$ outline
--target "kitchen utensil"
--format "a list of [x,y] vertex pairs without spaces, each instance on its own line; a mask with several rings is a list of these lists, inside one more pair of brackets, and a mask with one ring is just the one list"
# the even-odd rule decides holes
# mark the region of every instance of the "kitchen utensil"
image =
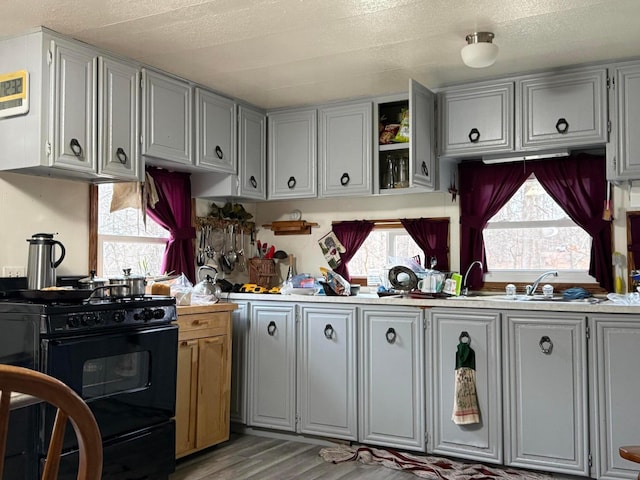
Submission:
[[200,230],[199,245],[196,262],[198,266],[200,266],[204,265],[205,261],[205,237],[204,230],[205,226]]
[[244,233],[244,228],[241,228],[240,241],[240,247],[237,251],[237,259],[236,270],[240,272],[246,271],[246,260],[244,254],[244,246],[245,242]]
[[272,259],[274,255],[275,251],[275,246],[271,245],[266,253],[265,252],[264,258],[268,259]]
[[2,298],[11,299],[20,299],[38,302],[77,302],[88,298],[92,295],[92,290],[84,289],[59,289],[53,290],[22,289],[18,290],[11,290],[0,292]]
[[273,258],[280,260],[286,259],[288,256],[286,252],[281,250],[276,250],[274,253]]
[[[206,265],[199,268],[197,274],[199,281],[193,288],[193,292],[200,295],[205,295],[214,297],[216,303],[219,299],[222,292],[220,286],[216,283],[218,272],[215,268]],[[209,274],[213,272],[213,277]]]
[[262,245],[260,240],[257,240],[257,252],[256,256],[259,258],[263,257],[262,256]]
[[602,219],[606,221],[610,221],[613,219],[612,214],[612,206],[610,196],[611,190],[611,186],[609,182],[607,182],[606,187],[606,198],[604,202],[603,214]]
[[429,270],[423,278],[418,281],[417,287],[421,292],[426,293],[437,293],[441,292],[444,286],[445,276],[443,273],[433,270]]
[[[54,234],[42,233],[33,234],[31,239],[26,239],[29,244],[27,271],[27,280],[28,288],[37,290],[42,288],[56,285],[56,267],[58,267],[65,257],[65,246],[60,242],[53,239]],[[55,248],[56,244],[60,247],[61,251],[59,258],[55,259]]]
[[235,267],[235,263],[237,259],[237,254],[235,250],[235,245],[234,226],[229,224],[229,244],[230,242],[229,248],[226,254],[227,260],[232,269]]
[[615,269],[615,273],[614,284],[615,293],[620,294],[624,294],[624,282],[622,276],[622,269],[624,262],[624,258],[621,253],[616,251],[613,254],[612,258]]
[[432,270],[436,267],[437,263],[437,258],[434,256],[433,255],[430,259],[430,269]]
[[[78,285],[80,289],[87,290],[93,290],[98,288],[107,285],[107,280],[102,278],[97,278],[95,269],[90,271],[90,276],[78,280]],[[93,296],[93,298],[103,298],[108,295],[108,288],[102,288],[97,290]]]
[[[110,292],[112,296],[126,296],[126,294],[133,296],[140,296],[145,294],[146,279],[144,276],[132,274],[130,268],[123,269],[123,275],[110,278],[109,281],[111,287]],[[120,285],[128,286],[128,292],[124,293],[123,289],[116,288]]]

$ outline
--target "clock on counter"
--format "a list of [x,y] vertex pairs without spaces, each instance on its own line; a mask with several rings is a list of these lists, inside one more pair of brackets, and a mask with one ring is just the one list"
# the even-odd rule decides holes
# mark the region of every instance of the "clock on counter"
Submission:
[[29,73],[25,70],[20,70],[0,75],[0,118],[23,114],[26,114],[29,110]]

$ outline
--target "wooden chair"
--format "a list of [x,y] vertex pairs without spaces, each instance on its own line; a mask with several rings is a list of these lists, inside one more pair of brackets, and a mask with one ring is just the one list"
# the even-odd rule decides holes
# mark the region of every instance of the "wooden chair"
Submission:
[[[625,459],[636,463],[640,463],[640,446],[624,446],[619,448],[619,453],[621,457]],[[638,480],[640,480],[640,472],[638,475]]]
[[0,364],[0,478],[2,478],[7,441],[7,433],[13,393],[14,400],[22,394],[33,396],[58,408],[44,468],[42,480],[53,480],[57,479],[66,424],[69,419],[75,431],[79,447],[79,459],[78,480],[100,480],[102,473],[102,445],[100,432],[92,412],[83,400],[70,388],[59,380],[39,372],[25,368]]

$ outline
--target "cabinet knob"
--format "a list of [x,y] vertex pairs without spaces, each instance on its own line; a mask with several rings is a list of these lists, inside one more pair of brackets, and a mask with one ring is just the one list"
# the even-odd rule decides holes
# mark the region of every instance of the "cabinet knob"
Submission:
[[325,337],[330,340],[333,338],[334,334],[334,330],[331,324],[327,324],[325,327],[324,332]]
[[81,157],[83,153],[83,150],[80,144],[76,138],[72,138],[69,144],[70,147],[73,153],[76,157]]
[[480,137],[480,133],[478,129],[476,128],[472,128],[469,133],[468,136],[469,139],[471,143],[476,143],[479,141]]
[[273,336],[274,336],[277,329],[276,323],[274,321],[270,321],[267,327],[267,331],[268,335]]
[[127,163],[128,158],[126,153],[122,147],[118,147],[116,151],[116,156],[120,163],[124,165]]
[[342,186],[346,186],[349,184],[350,180],[348,173],[344,172],[340,179],[340,182]]
[[255,190],[258,186],[257,181],[253,175],[250,178],[250,184]]
[[421,165],[421,169],[424,176],[429,176],[429,173],[428,168],[425,161],[423,161]]
[[215,149],[215,153],[218,158],[221,159],[223,158],[223,152],[220,146],[216,145]]
[[549,336],[542,336],[539,343],[542,353],[549,355],[552,353],[553,348],[553,344]]
[[289,189],[293,189],[294,188],[296,184],[296,180],[295,177],[291,176],[287,182],[287,185]]
[[462,331],[459,337],[459,342],[462,343],[469,344],[470,346],[471,340],[470,336],[467,331]]
[[567,133],[569,126],[569,125],[568,121],[564,118],[559,118],[555,126],[555,127],[558,132],[558,133],[563,134]]
[[390,344],[394,344],[396,340],[397,336],[396,331],[391,327],[390,327],[385,334],[387,342]]

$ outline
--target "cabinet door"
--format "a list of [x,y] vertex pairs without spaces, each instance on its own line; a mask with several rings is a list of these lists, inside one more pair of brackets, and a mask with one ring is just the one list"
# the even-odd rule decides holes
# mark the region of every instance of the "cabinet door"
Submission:
[[298,378],[298,398],[300,422],[298,430],[301,433],[353,440],[357,440],[356,368],[355,307],[336,308],[302,306],[299,347]]
[[414,80],[411,80],[409,86],[410,134],[411,143],[410,148],[410,162],[412,166],[414,184],[432,189],[438,189],[438,169],[436,153],[435,128],[435,94]]
[[544,319],[533,313],[507,313],[503,331],[505,407],[504,428],[505,444],[505,464],[518,467],[535,468],[555,472],[587,476],[589,472],[588,457],[588,414],[587,405],[586,318],[580,315],[545,312]]
[[440,126],[440,155],[445,156],[453,156],[460,157],[476,155],[488,152],[512,151],[514,147],[514,101],[513,96],[514,86],[512,82],[476,87],[447,89],[439,94],[439,108],[441,117]]
[[96,146],[96,87],[96,55],[90,50],[79,46],[52,41],[53,102],[52,135],[52,152],[51,165],[84,173],[97,173]]
[[118,179],[127,179],[139,182],[142,178],[142,168],[139,153],[139,97],[140,73],[138,68],[131,65],[103,57],[98,57],[98,80],[99,102],[98,141],[99,163],[98,173],[102,175],[111,176]]
[[295,415],[296,411],[295,396],[295,331],[294,304],[279,305],[273,304],[252,304],[251,308],[249,337],[250,341],[249,357],[250,356],[248,417],[247,425],[258,426],[295,432]]
[[609,159],[607,163],[608,178],[612,180],[619,179],[640,179],[640,137],[637,133],[640,125],[640,64],[634,63],[616,69],[613,86],[610,92],[610,106],[615,119],[613,132],[612,142],[607,146]]
[[195,164],[208,170],[233,174],[237,173],[236,148],[236,103],[231,100],[199,88],[195,88],[195,117],[196,147]]
[[619,456],[619,446],[638,445],[638,432],[640,432],[640,417],[636,414],[640,395],[640,371],[637,360],[640,349],[640,317],[627,315],[595,315],[591,318],[593,322],[594,342],[590,360],[594,395],[594,408],[596,417],[593,435],[595,442],[597,470],[591,476],[595,478],[604,479],[638,478],[638,465]]
[[321,181],[321,197],[328,197],[371,194],[372,144],[372,102],[365,102],[359,104],[334,106],[320,109],[319,144],[320,169]]
[[219,335],[211,337],[202,338],[198,340],[198,388],[197,411],[196,440],[196,448],[212,445],[228,440],[230,428],[229,418],[230,400],[230,376],[231,348],[229,335]]
[[[430,452],[499,464],[503,462],[501,380],[500,313],[487,310],[446,310],[432,309],[431,314],[431,363],[430,396],[431,401],[429,425],[432,441],[428,447]],[[465,425],[457,425],[451,420],[455,395],[455,376],[457,346],[466,334],[475,353],[476,371],[476,391],[481,420],[479,424]]]
[[268,113],[268,142],[269,184],[268,199],[315,198],[317,194],[316,180],[317,158],[317,113],[316,109]]
[[421,451],[425,450],[424,395],[424,334],[422,312],[417,309],[383,308],[363,308],[359,321],[360,353],[360,367],[361,375],[359,387],[360,408],[359,435],[359,442]]
[[577,145],[606,144],[607,140],[607,100],[606,89],[607,69],[601,68],[561,74],[548,74],[525,79],[519,82],[521,136],[522,148],[557,147],[565,147]]
[[235,302],[238,307],[232,314],[232,351],[231,374],[231,402],[230,413],[231,421],[246,424],[246,405],[247,387],[246,382],[248,365],[246,359],[248,352],[247,344],[248,340],[249,316],[248,303],[244,302]]
[[241,197],[259,200],[266,200],[266,116],[262,111],[239,105],[238,113],[239,147],[239,193]]
[[143,131],[142,154],[153,158],[146,160],[150,163],[154,163],[154,159],[186,165],[192,165],[192,89],[187,83],[158,73],[142,69],[144,91],[143,96]]
[[196,430],[196,412],[198,372],[198,340],[179,340],[177,366],[176,403],[175,425],[176,431],[176,456],[179,457],[195,448]]

